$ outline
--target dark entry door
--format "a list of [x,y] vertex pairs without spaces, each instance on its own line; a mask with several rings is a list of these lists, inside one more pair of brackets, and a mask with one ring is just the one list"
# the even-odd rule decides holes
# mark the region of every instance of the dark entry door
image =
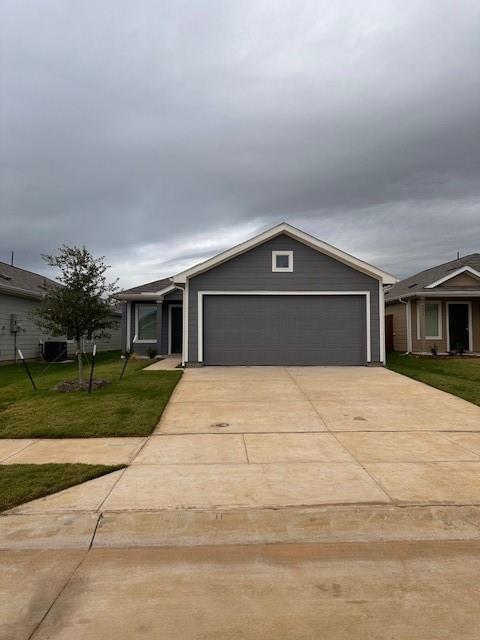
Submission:
[[171,353],[182,353],[183,323],[183,312],[182,307],[178,306],[171,306]]
[[448,304],[449,313],[449,330],[450,350],[469,350],[469,308],[467,303]]

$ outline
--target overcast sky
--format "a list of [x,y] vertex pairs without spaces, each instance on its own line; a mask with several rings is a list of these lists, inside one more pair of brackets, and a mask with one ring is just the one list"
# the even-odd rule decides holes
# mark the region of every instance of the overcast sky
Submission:
[[62,243],[83,245],[106,259],[125,287],[170,275],[284,220],[401,277],[480,248],[480,3],[476,0],[347,0],[203,1],[187,0],[0,0],[0,260],[8,261],[14,249],[16,265],[45,272],[39,253],[54,251]]

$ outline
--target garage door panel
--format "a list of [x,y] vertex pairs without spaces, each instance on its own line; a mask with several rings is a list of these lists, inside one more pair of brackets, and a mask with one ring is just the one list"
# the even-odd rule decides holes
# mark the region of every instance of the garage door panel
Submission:
[[365,364],[366,355],[365,296],[359,296],[219,295],[205,295],[203,308],[204,346],[204,363],[219,365],[248,365]]

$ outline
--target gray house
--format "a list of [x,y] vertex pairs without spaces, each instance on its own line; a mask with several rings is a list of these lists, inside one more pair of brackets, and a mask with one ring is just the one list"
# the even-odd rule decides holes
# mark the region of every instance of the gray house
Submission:
[[[32,313],[38,305],[47,288],[57,284],[52,280],[41,275],[0,261],[0,362],[7,362],[15,360],[16,349],[20,348],[25,357],[31,359],[41,357],[44,342],[51,339],[56,340],[62,339],[43,334],[36,325],[32,317]],[[120,321],[117,329],[112,330],[110,338],[95,341],[99,350],[120,349]],[[67,342],[68,353],[73,354],[75,347],[74,342]],[[86,349],[90,348],[87,343]]]
[[134,351],[145,354],[152,347],[163,355],[179,353],[185,366],[214,365],[364,365],[384,362],[384,285],[397,282],[393,276],[283,222],[247,241],[172,277],[124,291],[118,296],[124,303],[123,341],[126,347],[136,335]]

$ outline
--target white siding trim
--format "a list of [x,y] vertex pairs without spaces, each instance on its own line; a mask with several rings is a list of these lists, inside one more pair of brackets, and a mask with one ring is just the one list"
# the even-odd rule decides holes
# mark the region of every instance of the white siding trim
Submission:
[[380,347],[380,360],[385,366],[386,362],[385,334],[385,311],[384,290],[383,285],[381,281],[379,281],[379,325]]
[[130,348],[131,344],[131,302],[127,302],[126,305],[126,350],[127,352]]
[[407,353],[411,353],[413,349],[412,332],[412,314],[411,299],[408,299],[406,306],[406,317],[407,339]]
[[[171,311],[173,307],[178,308],[182,308],[182,304],[177,303],[179,304],[169,304],[168,307],[168,355],[171,355],[172,353],[172,311]],[[183,329],[183,316],[182,318],[182,331]]]
[[468,307],[469,334],[469,351],[473,353],[473,335],[472,312],[472,305],[470,301],[457,301],[453,302],[447,301],[446,305],[446,321],[447,343],[447,351],[450,352],[451,350],[449,328],[449,309],[450,305],[466,304]]
[[302,296],[342,296],[363,295],[366,299],[366,359],[367,363],[371,363],[371,312],[370,308],[371,298],[370,291],[269,291],[221,291],[214,290],[210,291],[199,291],[197,303],[198,305],[198,320],[197,325],[198,345],[198,361],[203,363],[203,299],[205,295],[231,295],[235,296],[240,295],[271,295],[275,296],[279,295]]
[[188,362],[189,350],[188,345],[189,333],[188,329],[189,319],[189,279],[187,279],[183,293],[183,333],[182,356],[182,366],[185,366],[186,362]]

